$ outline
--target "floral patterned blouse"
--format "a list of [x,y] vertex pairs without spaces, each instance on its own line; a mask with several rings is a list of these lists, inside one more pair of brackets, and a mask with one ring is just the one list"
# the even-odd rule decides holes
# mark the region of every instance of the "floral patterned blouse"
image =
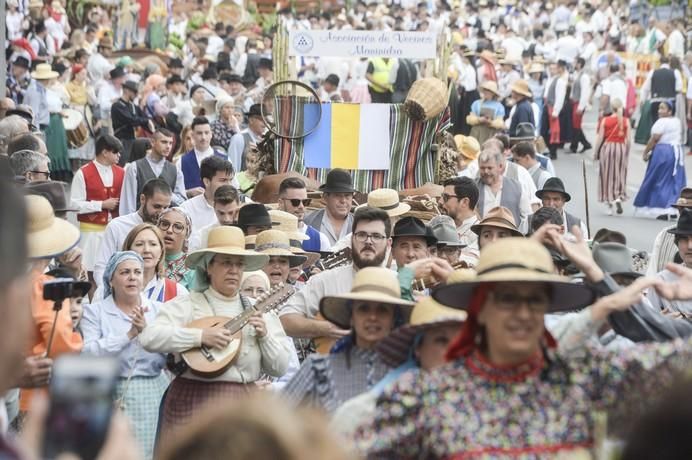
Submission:
[[624,351],[614,352],[585,348],[583,353],[568,358],[551,351],[539,355],[529,362],[517,367],[502,368],[491,365],[478,351],[429,373],[406,373],[380,396],[374,421],[359,428],[356,437],[358,448],[370,458],[532,459],[546,458],[591,448],[594,443],[594,413],[607,410],[609,425],[620,428],[637,413],[652,404],[652,397],[662,394],[661,390],[692,364],[692,340],[638,345]]
[[225,150],[228,150],[232,137],[235,133],[235,131],[220,119],[217,119],[211,123],[212,138],[211,145],[221,147]]

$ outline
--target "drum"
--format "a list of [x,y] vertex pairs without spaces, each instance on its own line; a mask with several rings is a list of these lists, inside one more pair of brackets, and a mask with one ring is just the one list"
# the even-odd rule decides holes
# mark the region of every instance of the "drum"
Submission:
[[62,111],[63,117],[63,122],[65,129],[69,148],[76,149],[82,147],[87,143],[89,135],[88,127],[84,117],[79,111],[72,109],[65,109]]

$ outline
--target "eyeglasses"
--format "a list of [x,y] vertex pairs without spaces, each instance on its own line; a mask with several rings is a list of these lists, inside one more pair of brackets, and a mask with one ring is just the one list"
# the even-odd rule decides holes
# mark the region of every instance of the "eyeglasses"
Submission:
[[379,243],[386,239],[386,235],[378,233],[369,233],[362,231],[353,233],[355,240],[361,243],[365,242],[370,239],[375,243]]
[[177,222],[172,224],[169,220],[161,219],[158,224],[158,228],[163,231],[167,231],[172,226],[172,230],[174,234],[179,234],[183,233],[186,229],[184,225]]
[[508,311],[517,311],[521,305],[525,304],[532,313],[544,313],[547,311],[549,304],[549,298],[540,295],[520,296],[514,293],[506,292],[508,293],[493,293],[493,297],[498,307],[503,310]]
[[451,195],[446,193],[442,193],[441,197],[443,202],[447,202],[449,200],[453,198],[455,198],[459,199],[460,198],[456,195]]
[[299,207],[301,203],[305,207],[309,206],[311,202],[311,198],[303,199],[294,199],[282,198],[282,200],[287,201],[289,201],[293,207]]
[[28,171],[34,174],[42,174],[47,178],[51,177],[50,176],[50,171],[38,171],[32,170],[34,171]]

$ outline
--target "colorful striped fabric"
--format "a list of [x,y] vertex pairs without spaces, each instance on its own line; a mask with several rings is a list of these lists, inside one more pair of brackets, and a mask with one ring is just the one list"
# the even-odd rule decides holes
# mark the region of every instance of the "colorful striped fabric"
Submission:
[[[435,172],[435,156],[431,150],[436,133],[449,127],[450,123],[449,110],[427,122],[413,122],[403,110],[403,105],[393,103],[390,107],[389,138],[389,148],[390,166],[389,170],[351,170],[355,188],[365,193],[378,188],[391,188],[398,190],[417,187],[434,180]],[[326,179],[329,168],[306,168],[305,163],[305,139],[291,140],[276,137],[274,141],[274,162],[278,173],[295,171],[323,183]],[[291,132],[295,132],[302,126],[305,101],[298,98],[276,98],[275,103],[277,117],[283,127],[288,123],[292,124]]]

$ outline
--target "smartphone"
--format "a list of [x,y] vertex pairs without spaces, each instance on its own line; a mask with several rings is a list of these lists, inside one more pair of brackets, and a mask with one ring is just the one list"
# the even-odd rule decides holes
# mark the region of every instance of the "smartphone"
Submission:
[[50,407],[46,422],[43,446],[43,459],[52,459],[64,453],[72,453],[84,460],[96,458],[106,440],[114,405],[114,397],[119,367],[118,358],[81,355],[65,355],[58,358],[55,362],[49,391],[50,395]]

